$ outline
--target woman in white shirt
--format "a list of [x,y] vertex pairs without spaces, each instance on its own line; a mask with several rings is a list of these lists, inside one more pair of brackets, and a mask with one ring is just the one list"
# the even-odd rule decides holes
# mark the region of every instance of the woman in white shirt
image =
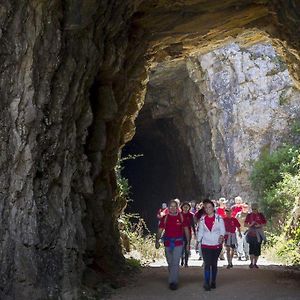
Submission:
[[224,222],[221,216],[215,214],[214,207],[214,203],[211,201],[205,201],[204,207],[206,214],[200,219],[199,224],[197,239],[201,246],[202,253],[204,262],[204,290],[209,291],[212,287],[212,289],[216,288],[217,264],[220,253],[222,249],[222,245],[224,240],[225,230]]

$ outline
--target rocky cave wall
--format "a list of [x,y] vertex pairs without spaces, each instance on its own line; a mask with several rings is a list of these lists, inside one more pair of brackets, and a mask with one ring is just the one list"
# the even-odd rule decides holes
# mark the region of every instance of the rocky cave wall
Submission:
[[189,151],[193,164],[191,172],[195,173],[201,192],[198,198],[211,197],[217,198],[223,196],[230,198],[240,195],[247,201],[253,201],[255,196],[251,188],[249,180],[253,162],[258,159],[262,151],[272,151],[285,142],[291,142],[293,123],[300,118],[300,93],[288,71],[286,64],[271,44],[260,43],[245,47],[236,43],[231,43],[205,54],[196,54],[181,61],[158,64],[151,72],[144,107],[150,109],[152,118],[159,119],[167,117],[172,119]]
[[[123,262],[121,250],[118,246],[118,233],[115,222],[119,209],[114,200],[115,186],[113,167],[116,161],[120,145],[124,143],[123,124],[130,132],[130,125],[125,121],[138,111],[139,103],[135,98],[136,90],[141,91],[141,85],[145,77],[143,44],[138,44],[139,28],[131,32],[129,21],[139,1],[121,2],[115,10],[116,1],[1,1],[0,8],[1,67],[0,79],[1,101],[1,186],[0,299],[79,299],[84,270],[94,270],[99,274],[106,274],[113,264],[118,265]],[[140,65],[135,65],[137,59]],[[111,259],[107,259],[108,252]]]
[[245,47],[233,43],[204,55],[195,56],[188,61],[189,75],[199,88],[199,92],[204,95],[204,103],[208,115],[211,131],[213,152],[217,160],[221,171],[220,182],[222,189],[222,194],[232,198],[239,194],[249,201],[253,200],[254,195],[250,185],[249,178],[253,162],[258,159],[263,150],[272,151],[284,142],[289,143],[292,139],[292,131],[293,123],[299,119],[300,113],[300,94],[287,68],[286,64],[278,54],[271,44],[255,44],[249,47]]
[[[215,157],[212,151],[211,139],[211,132],[203,97],[198,88],[191,79],[187,68],[186,61],[163,63],[153,69],[150,76],[144,107],[149,107],[153,119],[169,118],[179,133],[183,143],[187,146],[192,161],[192,165],[189,172],[196,175],[197,181],[197,186],[192,181],[190,184],[190,189],[194,189],[196,195],[195,199],[200,200],[206,197],[211,197],[221,191],[221,187],[219,181],[220,171]],[[179,162],[184,165],[184,160]]]
[[[176,77],[181,68],[177,68],[173,76],[167,78],[158,76],[161,86],[156,86],[152,78],[149,84],[145,103],[136,121],[136,133],[133,139],[124,148],[121,155],[125,158],[130,155],[142,154],[142,157],[132,160],[125,160],[124,165],[123,176],[129,180],[130,190],[130,197],[133,201],[128,203],[127,212],[138,212],[146,222],[149,229],[154,233],[157,229],[157,223],[156,212],[163,202],[168,203],[170,199],[178,198],[182,201],[189,201],[193,199],[199,199],[203,193],[196,177],[193,165],[194,163],[182,129],[182,121],[176,112],[180,114],[184,101],[182,101],[178,107],[169,105],[170,90],[176,100],[181,99],[183,100],[185,96],[181,85],[173,85],[171,90],[168,84],[172,77]],[[148,98],[153,97],[154,103]],[[154,116],[153,110],[159,115]],[[188,75],[187,70],[184,75]]]
[[22,0],[3,0],[0,5],[0,72],[1,122],[0,130],[1,142],[1,178],[0,299],[79,299],[82,284],[93,283],[84,271],[93,270],[97,282],[104,276],[108,276],[122,264],[123,260],[118,239],[116,219],[125,204],[117,201],[114,169],[120,148],[134,135],[134,120],[142,105],[147,77],[147,63],[180,57],[201,47],[208,47],[213,42],[234,37],[246,28],[260,28],[273,36],[288,40],[290,44],[297,48],[299,39],[299,4],[294,0],[246,1],[229,0],[221,2],[196,0],[180,1],[158,0],[153,1],[59,0],[50,1]]

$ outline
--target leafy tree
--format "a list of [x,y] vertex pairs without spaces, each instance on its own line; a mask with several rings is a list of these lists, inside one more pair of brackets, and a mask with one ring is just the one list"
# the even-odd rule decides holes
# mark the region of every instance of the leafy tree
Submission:
[[299,170],[299,156],[300,152],[298,148],[291,146],[285,145],[272,153],[264,152],[259,160],[255,162],[254,167],[252,173],[250,177],[253,189],[258,192],[259,196],[263,196],[265,192],[266,192],[275,187],[278,182],[282,181],[286,173],[293,175],[297,174]]

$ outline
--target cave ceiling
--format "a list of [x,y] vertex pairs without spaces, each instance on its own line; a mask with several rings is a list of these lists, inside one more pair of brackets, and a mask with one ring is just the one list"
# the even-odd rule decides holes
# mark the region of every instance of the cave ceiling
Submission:
[[291,46],[299,49],[300,29],[300,1],[286,0],[281,1],[277,0],[259,0],[255,1],[225,0],[221,1],[217,0],[184,0],[180,1],[162,0],[146,1],[141,3],[133,19],[134,24],[149,34],[146,35],[149,43],[149,53],[151,58],[157,62],[165,60],[183,57],[201,48],[204,49],[211,48],[230,39],[234,38],[246,31],[249,31],[245,38],[250,42],[259,42],[262,38],[261,32],[267,33],[273,38],[277,38],[288,41]]

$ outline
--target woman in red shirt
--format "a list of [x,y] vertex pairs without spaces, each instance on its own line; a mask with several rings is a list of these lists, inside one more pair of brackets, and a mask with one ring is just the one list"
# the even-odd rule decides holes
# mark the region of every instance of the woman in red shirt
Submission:
[[252,212],[248,214],[245,220],[245,227],[248,227],[247,237],[247,241],[249,244],[249,250],[250,258],[251,262],[249,266],[251,268],[258,268],[257,264],[258,258],[261,254],[261,244],[262,242],[265,238],[263,230],[264,225],[266,224],[266,220],[263,214],[258,211],[258,205],[257,203],[253,203],[251,204]]
[[186,247],[188,250],[189,248],[190,235],[187,222],[184,219],[182,214],[179,210],[178,204],[175,200],[171,200],[169,204],[168,210],[168,214],[166,215],[160,220],[159,227],[156,237],[156,241],[155,246],[158,250],[160,243],[159,242],[164,232],[163,238],[165,249],[165,253],[168,265],[169,277],[169,288],[172,290],[176,290],[178,286],[179,270],[179,265],[182,254],[184,239],[184,234],[187,242]]
[[[188,226],[189,231],[190,235],[190,240],[191,238],[192,234],[192,230],[195,236],[196,232],[195,234],[194,214],[191,212],[190,211],[191,207],[189,203],[188,202],[184,202],[181,206],[182,215],[184,220]],[[181,260],[181,266],[189,267],[188,266],[188,261],[190,252],[191,251],[187,249],[186,245],[191,243],[189,242],[191,241],[187,241],[184,235],[184,245]]]

